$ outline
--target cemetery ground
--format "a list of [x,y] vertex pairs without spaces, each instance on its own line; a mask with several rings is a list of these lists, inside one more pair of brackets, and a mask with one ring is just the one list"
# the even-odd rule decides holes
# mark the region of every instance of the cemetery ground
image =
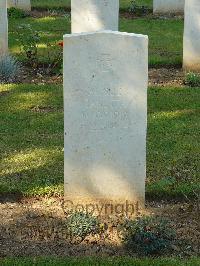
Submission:
[[[70,0],[57,0],[56,2],[54,1],[48,0],[44,1],[40,0],[32,0],[32,7],[38,10],[38,9],[42,10],[47,9],[70,9]],[[137,0],[134,2],[138,5],[144,5],[145,7],[152,8],[152,0]],[[128,0],[120,0],[120,8],[123,9],[128,9],[130,6],[130,1]]]
[[[83,239],[71,239],[66,233],[66,214],[63,209],[63,166],[64,162],[63,141],[63,95],[61,62],[62,48],[57,43],[62,40],[63,34],[70,32],[70,21],[68,13],[61,11],[53,11],[41,10],[42,2],[34,0],[33,4],[35,9],[27,18],[9,18],[9,47],[11,52],[22,64],[21,74],[15,79],[6,84],[0,84],[1,153],[0,186],[0,206],[1,220],[0,257],[22,256],[75,256],[68,259],[70,264],[90,265],[94,263],[124,265],[133,263],[133,259],[122,256],[138,256],[122,246],[118,226],[122,222],[120,218],[115,222],[112,217],[106,221],[100,221],[102,228],[100,233],[88,235]],[[183,18],[179,17],[155,17],[151,15],[134,18],[121,14],[120,23],[120,31],[140,33],[149,35],[150,44],[149,59],[149,72],[150,78],[148,92],[148,126],[147,155],[146,210],[144,214],[168,218],[171,222],[171,226],[177,231],[177,240],[174,244],[171,251],[163,254],[157,260],[145,259],[135,259],[135,265],[184,265],[185,261],[180,259],[188,259],[187,265],[199,265],[199,259],[189,258],[200,255],[199,246],[200,233],[199,222],[199,205],[195,195],[199,185],[198,166],[199,148],[199,118],[200,86],[192,87],[185,83],[185,74],[181,69],[182,55]],[[15,259],[16,265],[28,265],[34,262],[37,265],[43,265],[50,260],[52,265],[66,265],[66,259],[39,259]],[[37,43],[37,50],[35,55],[26,54],[21,50],[20,45],[30,42]],[[119,256],[119,258],[87,258],[79,260],[76,256]],[[13,259],[7,259],[4,265],[13,265]],[[125,9],[128,1],[123,1]],[[59,1],[61,7],[65,1]],[[45,0],[45,5],[50,4]]]
[[[21,266],[28,266],[37,265],[37,266],[50,265],[55,266],[60,265],[58,266],[72,265],[76,266],[77,265],[85,266],[94,265],[100,265],[107,266],[114,265],[118,266],[125,265],[150,266],[148,265],[155,266],[181,266],[183,265],[181,261],[177,259],[145,259],[143,260],[127,258],[123,257],[113,258],[54,258],[50,257],[52,258],[38,258],[30,259],[32,258],[26,259],[8,259],[6,260],[4,265],[7,266],[14,266],[12,265]],[[199,260],[197,259],[192,259],[186,262],[185,260],[185,265],[190,266],[198,266],[199,264]]]

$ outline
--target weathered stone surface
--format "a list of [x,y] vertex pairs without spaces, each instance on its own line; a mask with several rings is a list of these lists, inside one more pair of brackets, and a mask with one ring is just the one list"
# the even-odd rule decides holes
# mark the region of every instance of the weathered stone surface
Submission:
[[148,67],[148,36],[109,31],[102,31],[92,33],[64,35],[64,103],[65,137],[65,195],[66,199],[81,203],[90,202],[112,202],[124,203],[125,201],[138,202],[143,206],[145,195],[146,157],[147,99]]
[[7,0],[7,2],[8,8],[13,7],[29,11],[30,9],[31,11],[31,1],[29,0]]
[[184,6],[185,0],[153,0],[153,7],[154,13],[160,13],[158,14],[167,13],[184,13]]
[[185,16],[184,35],[183,56],[183,67],[188,70],[200,71],[200,1],[198,0],[186,0],[185,7]]
[[71,3],[71,17],[72,33],[91,32],[93,31],[108,30],[118,31],[119,9],[119,0],[100,0],[102,1],[96,0],[72,0]]
[[6,0],[0,0],[0,55],[7,53],[8,47],[8,28],[7,11],[7,7]]

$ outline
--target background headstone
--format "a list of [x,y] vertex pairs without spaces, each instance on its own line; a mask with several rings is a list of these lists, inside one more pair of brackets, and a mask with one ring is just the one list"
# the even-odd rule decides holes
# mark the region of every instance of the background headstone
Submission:
[[7,53],[8,49],[8,28],[7,11],[7,0],[0,0],[0,55]]
[[148,66],[148,36],[109,31],[101,31],[92,33],[64,35],[64,103],[65,137],[65,198],[80,203],[107,202],[111,201],[121,203],[126,201],[144,203],[145,193],[146,157],[147,100]]
[[91,32],[93,31],[108,30],[118,31],[119,15],[119,0],[71,0],[71,17],[72,29],[72,33]]
[[185,5],[185,16],[184,35],[183,56],[183,65],[184,69],[198,71],[200,71],[200,0],[186,0]]
[[184,13],[184,6],[185,0],[153,0],[153,9],[154,13],[160,13],[158,14],[167,13]]
[[29,11],[31,10],[31,1],[29,0],[7,0],[7,2],[8,8],[13,7]]

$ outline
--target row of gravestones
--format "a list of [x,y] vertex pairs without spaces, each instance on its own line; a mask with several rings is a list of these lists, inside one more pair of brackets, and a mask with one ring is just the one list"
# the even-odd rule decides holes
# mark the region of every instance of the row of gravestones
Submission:
[[[154,13],[183,13],[185,0],[153,0],[153,7]],[[7,2],[8,8],[13,7],[20,8],[26,10],[31,10],[31,1],[29,0],[7,0]]]
[[[71,207],[83,205],[93,208],[103,203],[116,204],[128,203],[144,205],[145,191],[146,161],[147,98],[148,72],[148,37],[143,35],[128,33],[122,33],[118,31],[119,8],[119,0],[72,0],[72,35],[64,35],[64,111],[65,133],[65,170],[65,195]],[[184,60],[185,66],[194,69],[200,69],[200,48],[199,44],[200,34],[200,26],[198,22],[200,14],[200,0],[186,0],[185,9]],[[0,51],[3,53],[7,52],[7,13],[6,0],[0,0]]]
[[[185,0],[153,0],[153,7],[154,13],[183,13]],[[7,0],[7,2],[8,8],[13,7],[20,8],[26,10],[31,10],[31,1],[29,0]]]

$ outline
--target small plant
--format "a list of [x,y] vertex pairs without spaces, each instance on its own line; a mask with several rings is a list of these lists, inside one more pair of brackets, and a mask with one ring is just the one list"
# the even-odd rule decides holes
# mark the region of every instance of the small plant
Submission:
[[24,18],[28,16],[28,14],[23,10],[12,7],[8,9],[8,17],[11,18],[16,18],[14,19],[20,18]]
[[22,48],[26,55],[26,57],[30,65],[34,65],[37,63],[38,59],[38,47],[41,39],[38,31],[34,31],[30,25],[28,24],[23,24],[18,27],[18,41],[19,41]]
[[25,57],[27,64],[35,68],[39,68],[38,67],[42,68],[43,66],[43,72],[47,74],[48,75],[52,73],[59,73],[60,75],[60,70],[62,63],[62,57],[63,51],[58,47],[57,42],[53,43],[48,42],[46,43],[42,43],[41,32],[39,31],[33,30],[32,26],[28,24],[26,25],[20,25],[18,28],[18,41],[20,45],[22,51],[25,55]]
[[63,49],[59,49],[57,43],[52,43],[54,44],[49,43],[45,45],[47,46],[46,47],[44,55],[46,59],[46,64],[44,67],[46,74],[49,74],[54,73],[61,74],[62,68],[63,53]]
[[2,80],[4,82],[9,82],[15,80],[20,71],[20,65],[17,60],[13,57],[9,55],[5,55],[0,57],[0,80]]
[[137,15],[143,15],[147,14],[147,10],[148,11],[146,7],[144,6],[139,6],[137,5],[135,0],[132,0],[130,4],[129,11],[131,13]]
[[97,233],[99,229],[99,222],[97,218],[88,213],[80,212],[73,212],[67,219],[67,229],[71,237],[80,238],[82,239],[80,240],[84,240],[86,236]]
[[189,73],[187,73],[185,79],[185,84],[190,86],[193,87],[200,87],[200,74],[195,73],[191,72]]
[[122,233],[124,242],[127,247],[137,253],[144,255],[153,255],[160,254],[161,252],[169,250],[175,237],[175,232],[169,225],[168,220],[152,217],[145,216],[134,220],[130,220],[126,221],[123,227]]

